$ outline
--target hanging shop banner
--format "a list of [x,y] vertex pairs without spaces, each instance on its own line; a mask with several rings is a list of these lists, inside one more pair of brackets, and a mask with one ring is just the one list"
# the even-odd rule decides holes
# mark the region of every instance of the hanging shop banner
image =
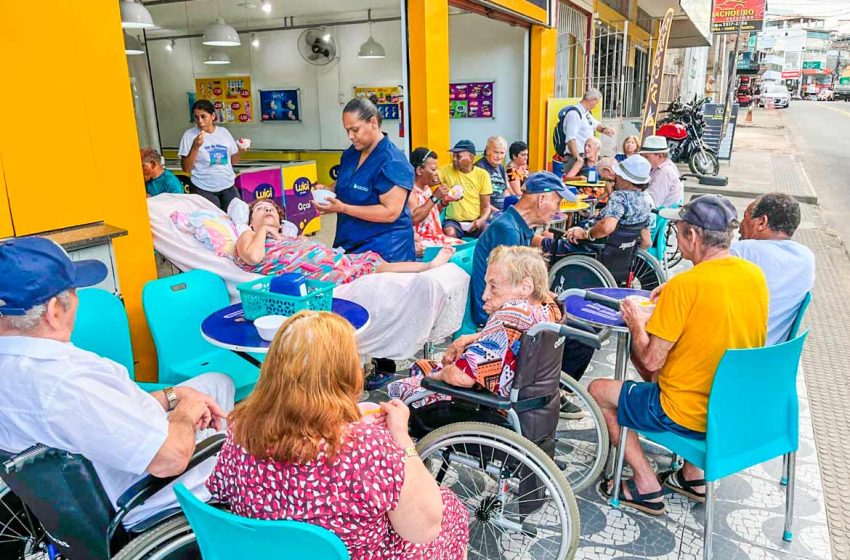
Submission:
[[399,120],[401,117],[401,103],[403,100],[403,88],[400,86],[356,86],[353,88],[355,97],[365,97],[369,99],[376,105],[384,120]]
[[661,23],[655,53],[653,59],[648,91],[644,109],[640,137],[641,145],[646,137],[654,134],[656,129],[658,103],[664,75],[663,71],[665,63],[668,41],[672,24],[674,10],[670,8],[666,13]]
[[494,119],[494,91],[495,81],[481,82],[450,83],[449,88],[450,117],[458,119],[465,118],[485,118]]
[[253,100],[251,92],[250,76],[227,76],[229,77],[195,78],[195,86],[197,99],[206,99],[212,102],[216,110],[217,122],[222,123],[245,123],[253,121]]
[[275,89],[273,90],[260,90],[261,116],[261,122],[271,122],[275,121],[284,122],[296,122],[301,121],[300,106],[300,89]]
[[[553,137],[555,128],[559,125],[559,120],[558,116],[561,110],[565,107],[578,104],[581,100],[580,96],[572,98],[549,98],[547,102],[547,140],[545,154],[545,160],[547,163],[547,170],[555,172],[559,175],[564,174],[563,166],[560,161],[555,161],[556,154]],[[604,98],[594,108],[591,113],[600,123],[602,119],[602,108],[604,105]],[[595,136],[599,136],[598,132]]]
[[766,0],[716,0],[713,7],[711,29],[713,33],[737,33],[739,26],[741,31],[745,32],[762,30],[765,11]]
[[723,132],[724,118],[724,104],[709,103],[704,106],[703,112],[705,121],[704,137],[704,141],[717,155],[719,160],[730,160],[731,156],[739,108],[738,103],[732,104],[729,121],[726,130],[725,135]]

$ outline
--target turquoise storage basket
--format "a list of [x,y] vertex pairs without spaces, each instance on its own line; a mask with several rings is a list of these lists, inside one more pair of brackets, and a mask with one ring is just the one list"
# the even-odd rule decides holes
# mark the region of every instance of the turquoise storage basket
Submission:
[[334,283],[311,280],[306,281],[308,293],[304,296],[292,296],[270,292],[269,287],[273,276],[268,276],[260,279],[239,284],[237,288],[240,293],[245,318],[251,320],[267,315],[279,315],[290,316],[302,310],[325,311],[331,311],[332,305]]

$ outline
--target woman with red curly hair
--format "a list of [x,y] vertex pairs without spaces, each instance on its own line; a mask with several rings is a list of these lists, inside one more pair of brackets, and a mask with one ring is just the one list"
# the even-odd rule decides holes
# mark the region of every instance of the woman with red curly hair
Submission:
[[380,414],[363,422],[356,401],[364,386],[353,326],[339,316],[328,312],[302,311],[285,321],[272,341],[255,390],[230,414],[228,436],[207,486],[214,498],[228,505],[233,513],[251,518],[296,520],[315,524],[332,531],[343,540],[353,560],[380,559],[460,560],[465,557],[468,534],[467,510],[448,488],[440,488],[418,456],[407,430],[409,411],[401,401],[382,402]]

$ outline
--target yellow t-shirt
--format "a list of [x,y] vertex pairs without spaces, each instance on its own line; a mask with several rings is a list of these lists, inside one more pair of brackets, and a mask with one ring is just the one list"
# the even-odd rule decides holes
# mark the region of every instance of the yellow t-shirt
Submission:
[[647,325],[647,333],[674,343],[658,377],[661,405],[665,413],[676,423],[692,430],[705,432],[709,394],[716,369],[726,349],[750,348],[764,346],[766,339],[769,296],[765,277],[759,267],[738,257],[729,257],[706,261],[683,273],[674,276],[666,285],[660,296],[655,309]]
[[463,173],[455,169],[452,164],[439,168],[438,173],[440,181],[450,189],[455,185],[461,185],[463,189],[463,199],[450,203],[446,211],[446,218],[457,221],[472,221],[478,219],[481,215],[480,195],[491,195],[493,191],[490,175],[485,170],[474,166],[470,173]]

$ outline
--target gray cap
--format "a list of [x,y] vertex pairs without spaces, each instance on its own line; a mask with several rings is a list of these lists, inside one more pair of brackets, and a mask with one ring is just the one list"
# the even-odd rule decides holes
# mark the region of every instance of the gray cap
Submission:
[[737,211],[730,201],[721,195],[711,194],[706,194],[694,198],[680,208],[667,208],[659,210],[659,215],[673,221],[681,220],[703,229],[715,231],[726,231],[731,227],[737,227]]

